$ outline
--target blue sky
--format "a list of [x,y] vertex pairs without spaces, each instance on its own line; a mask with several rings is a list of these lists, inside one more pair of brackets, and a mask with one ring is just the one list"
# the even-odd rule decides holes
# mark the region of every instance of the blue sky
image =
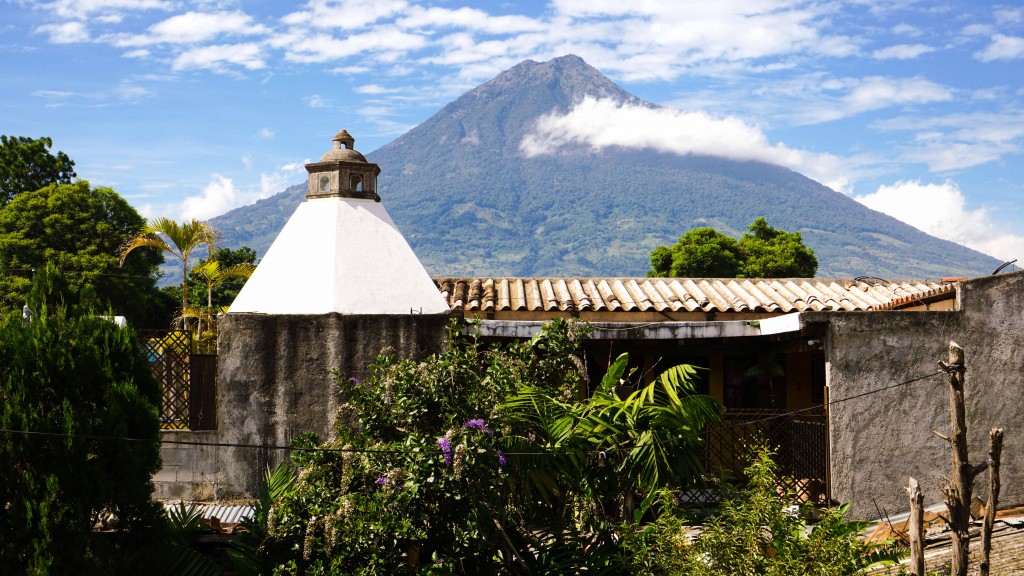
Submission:
[[76,161],[78,176],[115,189],[147,216],[209,218],[305,180],[304,163],[321,156],[340,127],[350,130],[364,154],[390,141],[467,90],[523,60],[577,54],[636,96],[665,107],[653,111],[589,99],[567,114],[546,116],[522,145],[523,154],[555,153],[561,143],[578,142],[756,159],[785,165],[933,234],[965,244],[1005,260],[1024,257],[1024,4],[967,1],[771,0],[570,0],[482,3],[403,0],[220,1],[214,0],[0,0],[0,134],[49,137]]

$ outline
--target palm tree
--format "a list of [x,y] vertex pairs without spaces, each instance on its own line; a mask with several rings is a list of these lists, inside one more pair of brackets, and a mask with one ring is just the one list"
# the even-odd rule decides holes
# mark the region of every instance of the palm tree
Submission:
[[182,307],[183,311],[188,305],[187,288],[189,270],[188,265],[191,253],[204,244],[211,254],[217,234],[215,229],[207,222],[194,219],[180,223],[164,217],[149,220],[137,235],[129,240],[120,250],[120,263],[122,264],[129,253],[139,247],[150,247],[157,248],[180,260],[183,266]]
[[[209,329],[215,337],[215,322],[216,316],[212,303],[212,290],[215,285],[225,280],[236,277],[241,278],[249,278],[255,270],[256,266],[247,262],[221,268],[220,263],[215,260],[207,260],[194,268],[192,272],[207,284],[208,296],[207,308],[204,313],[201,309],[183,308],[181,317],[183,322],[186,318],[193,317],[198,319],[197,335],[202,340],[204,318]],[[222,310],[226,310],[228,306],[224,306]]]
[[212,310],[212,288],[216,285],[225,280],[236,277],[241,278],[249,278],[256,269],[255,264],[243,263],[221,268],[220,263],[215,260],[208,260],[197,266],[193,269],[193,273],[198,276],[206,282],[208,290],[208,309]]

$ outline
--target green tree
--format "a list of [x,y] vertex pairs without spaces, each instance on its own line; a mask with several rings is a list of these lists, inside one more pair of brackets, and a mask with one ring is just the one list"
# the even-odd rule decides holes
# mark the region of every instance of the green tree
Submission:
[[[0,574],[93,574],[130,573],[146,563],[146,555],[135,553],[149,545],[159,527],[162,510],[152,498],[152,476],[159,467],[159,423],[157,414],[160,392],[132,332],[94,314],[52,265],[40,269],[28,305],[33,314],[27,323],[19,314],[8,314],[0,324],[0,447]],[[118,522],[104,534],[94,529],[102,513],[113,513]]]
[[0,206],[5,204],[18,194],[37,190],[51,184],[69,183],[77,176],[73,169],[75,163],[62,151],[58,151],[56,155],[51,154],[49,150],[53,142],[49,137],[37,138],[1,135],[0,140]]
[[778,278],[783,277],[813,277],[819,265],[813,251],[802,243],[801,233],[772,229],[763,217],[759,217],[748,227],[749,231],[738,241],[709,227],[697,228],[686,232],[673,247],[659,246],[652,251],[650,260],[651,268],[647,273],[648,277]]
[[743,262],[739,270],[739,276],[751,278],[776,278],[789,277],[808,278],[814,276],[819,264],[813,250],[804,246],[800,232],[788,232],[770,227],[764,217],[759,217],[750,225],[749,230],[739,241],[739,247],[743,255]]
[[141,231],[121,247],[120,260],[122,265],[131,253],[140,248],[155,248],[181,261],[183,269],[182,296],[182,312],[189,306],[188,290],[189,262],[192,252],[201,247],[206,247],[209,253],[213,253],[216,236],[216,230],[206,221],[191,220],[180,223],[164,217],[160,217],[146,222]]
[[650,277],[699,277],[722,278],[735,277],[739,269],[741,254],[736,240],[709,227],[704,227],[691,230],[684,234],[675,245],[670,248],[666,246],[660,246],[653,251],[651,257],[651,268],[646,275]]
[[135,326],[148,326],[166,312],[166,304],[155,285],[158,267],[163,258],[155,253],[133,255],[119,267],[117,253],[120,246],[142,228],[144,220],[122,197],[109,188],[92,188],[87,180],[79,180],[73,184],[51,184],[40,189],[19,194],[0,210],[0,305],[4,310],[22,309],[31,284],[32,273],[51,261],[62,273],[72,291],[92,294],[97,308],[112,307],[116,314],[126,316]]

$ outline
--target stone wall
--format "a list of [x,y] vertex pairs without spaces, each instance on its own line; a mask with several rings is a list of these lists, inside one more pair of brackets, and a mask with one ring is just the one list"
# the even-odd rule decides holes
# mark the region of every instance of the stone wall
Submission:
[[[927,505],[942,503],[941,487],[950,467],[948,444],[931,433],[933,429],[949,435],[948,378],[937,374],[937,360],[946,360],[951,339],[964,348],[966,357],[966,395],[971,463],[987,460],[988,429],[998,426],[1007,429],[1003,457],[1001,505],[1024,504],[1024,439],[1018,425],[1024,417],[1024,272],[964,281],[959,292],[960,310],[955,312],[874,312],[813,315],[813,320],[827,322],[826,352],[830,407],[830,462],[833,499],[852,503],[851,515],[860,518],[877,518],[879,510],[893,515],[908,510],[904,488],[910,475],[920,480]],[[936,375],[886,391],[879,390],[928,374]],[[974,493],[983,499],[988,498],[983,475]],[[874,391],[879,392],[848,400],[844,399]]]
[[326,438],[331,432],[338,401],[332,371],[336,369],[342,377],[365,377],[367,366],[386,348],[403,357],[421,358],[442,348],[447,315],[359,315],[289,316],[254,314],[228,314],[219,319],[218,370],[218,431],[197,433],[164,433],[164,439],[193,439],[207,443],[240,444],[245,446],[198,447],[167,444],[163,446],[164,469],[154,478],[160,496],[171,499],[197,494],[213,500],[249,496],[268,466],[273,467],[287,457],[288,451],[264,446],[286,446],[293,437],[312,431]]

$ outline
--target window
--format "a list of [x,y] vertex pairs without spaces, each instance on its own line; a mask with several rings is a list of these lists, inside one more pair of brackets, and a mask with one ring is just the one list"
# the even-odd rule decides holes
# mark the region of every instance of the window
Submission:
[[353,174],[350,178],[350,190],[357,192],[363,192],[363,185],[362,176]]

